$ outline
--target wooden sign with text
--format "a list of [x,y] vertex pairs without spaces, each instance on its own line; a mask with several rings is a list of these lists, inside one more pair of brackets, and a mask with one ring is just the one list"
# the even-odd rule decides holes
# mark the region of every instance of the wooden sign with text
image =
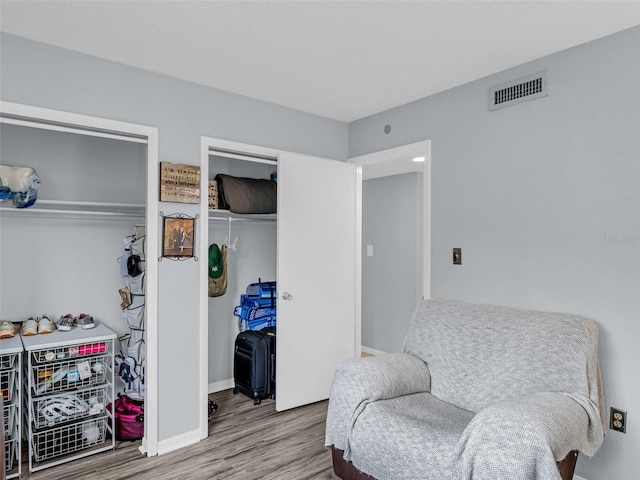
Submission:
[[168,162],[160,162],[160,201],[184,203],[199,203],[200,199],[200,166],[181,164],[175,164]]

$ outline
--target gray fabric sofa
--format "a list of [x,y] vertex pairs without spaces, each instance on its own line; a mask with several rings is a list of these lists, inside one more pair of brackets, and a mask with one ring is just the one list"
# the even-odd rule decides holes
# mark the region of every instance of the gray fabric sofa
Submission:
[[[597,327],[592,320],[575,315],[530,311],[491,305],[476,305],[444,300],[422,302],[417,310],[405,339],[402,352],[347,361],[337,368],[330,395],[327,417],[325,445],[333,447],[334,472],[342,478],[374,478],[380,480],[415,480],[419,479],[450,480],[558,480],[571,477],[578,450],[591,457],[600,447],[604,434],[604,404],[597,353]],[[558,462],[566,458],[565,467],[559,468]]]

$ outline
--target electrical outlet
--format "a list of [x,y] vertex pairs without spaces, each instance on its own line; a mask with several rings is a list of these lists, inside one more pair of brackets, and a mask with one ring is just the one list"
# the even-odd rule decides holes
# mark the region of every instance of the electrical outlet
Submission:
[[453,248],[453,263],[454,265],[458,265],[462,264],[462,253],[461,248]]
[[613,407],[610,407],[610,429],[624,433],[626,433],[626,424],[627,412]]

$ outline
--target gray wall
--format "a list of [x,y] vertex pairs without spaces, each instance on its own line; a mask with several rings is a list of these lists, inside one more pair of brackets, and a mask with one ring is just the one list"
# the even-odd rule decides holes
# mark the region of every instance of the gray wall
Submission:
[[[144,223],[144,219],[134,220],[93,218],[39,216],[32,211],[0,213],[0,318],[18,322],[29,316],[49,314],[54,321],[66,314],[89,313],[119,334],[128,333],[128,328],[121,311],[118,290],[125,285],[117,260],[123,253],[123,238],[132,234],[135,223]],[[139,144],[4,124],[0,128],[0,161],[4,164],[33,166],[41,179],[38,199],[107,202],[116,198],[123,203],[144,204],[146,192],[146,146]]]
[[[363,181],[362,196],[363,209],[362,224],[362,345],[383,352],[399,352],[410,320],[421,297],[422,275],[422,173],[408,173]],[[373,257],[367,257],[367,245],[373,245]]]
[[[350,155],[359,155],[425,139],[432,140],[432,296],[576,313],[594,318],[599,326],[599,351],[607,405],[629,410],[627,434],[609,431],[601,449],[593,459],[580,456],[576,473],[591,480],[634,479],[640,469],[640,414],[637,410],[640,396],[640,198],[640,47],[640,26],[612,36],[580,46],[350,124]],[[550,94],[544,98],[492,112],[487,109],[489,87],[547,69]],[[451,265],[451,247],[463,248],[463,266]],[[385,124],[393,126],[389,136],[382,131]]]
[[[343,160],[347,159],[348,126],[343,123],[239,96],[6,34],[0,34],[0,95],[1,100],[33,105],[157,127],[159,132],[159,160],[199,165],[201,135]],[[198,369],[189,367],[198,365],[199,271],[195,261],[176,262],[164,261],[159,264],[158,336],[159,340],[159,437],[161,441],[199,429],[199,386]],[[175,392],[180,392],[181,415],[175,416]],[[190,215],[197,214],[197,207],[186,205],[179,210]]]

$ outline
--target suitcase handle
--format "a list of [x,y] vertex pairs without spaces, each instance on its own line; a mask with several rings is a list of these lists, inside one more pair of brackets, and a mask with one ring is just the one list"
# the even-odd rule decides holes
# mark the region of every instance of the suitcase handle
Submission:
[[275,383],[276,371],[276,355],[272,353],[270,356],[271,364],[271,381]]

